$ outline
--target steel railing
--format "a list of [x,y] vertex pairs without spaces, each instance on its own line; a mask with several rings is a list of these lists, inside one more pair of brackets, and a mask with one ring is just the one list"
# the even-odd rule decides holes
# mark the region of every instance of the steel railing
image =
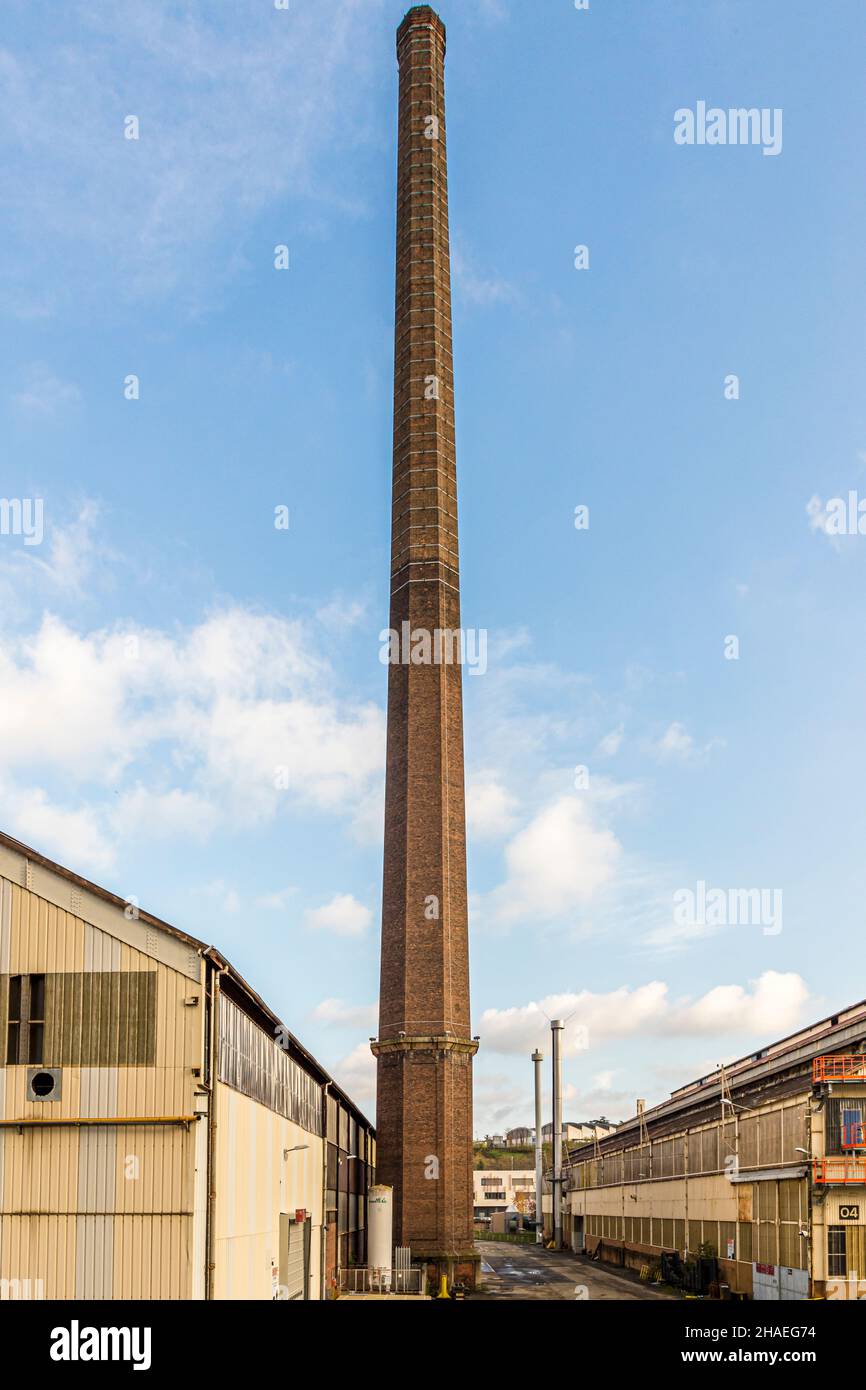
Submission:
[[389,1270],[376,1269],[365,1267],[350,1267],[339,1271],[339,1292],[346,1294],[421,1295],[424,1290],[424,1270],[420,1268],[396,1268]]
[[866,1185],[866,1159],[857,1157],[825,1157],[814,1159],[813,1181],[819,1185]]
[[813,1083],[817,1085],[824,1082],[841,1081],[866,1081],[866,1054],[839,1054],[823,1056],[813,1059]]

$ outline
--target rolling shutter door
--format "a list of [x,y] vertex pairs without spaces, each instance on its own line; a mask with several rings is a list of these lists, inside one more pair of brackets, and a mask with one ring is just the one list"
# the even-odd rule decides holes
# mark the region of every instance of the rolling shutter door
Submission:
[[304,1299],[306,1278],[305,1243],[305,1228],[303,1223],[291,1222],[288,1226],[288,1242],[285,1285],[287,1290],[286,1299],[291,1300]]

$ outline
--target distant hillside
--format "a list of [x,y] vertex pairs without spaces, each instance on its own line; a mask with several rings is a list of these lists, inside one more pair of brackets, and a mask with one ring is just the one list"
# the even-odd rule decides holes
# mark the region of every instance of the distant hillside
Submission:
[[533,1147],[519,1148],[492,1148],[482,1143],[475,1142],[473,1146],[473,1165],[476,1170],[490,1169],[523,1171],[534,1170],[535,1159]]

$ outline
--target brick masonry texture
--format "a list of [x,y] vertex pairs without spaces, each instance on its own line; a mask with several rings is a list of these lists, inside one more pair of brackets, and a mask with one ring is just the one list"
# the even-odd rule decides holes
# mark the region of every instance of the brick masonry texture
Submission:
[[[470,1021],[461,665],[439,664],[389,666],[384,875],[379,1035],[373,1049],[378,1058],[377,1177],[394,1188],[395,1245],[410,1245],[414,1257],[452,1261],[455,1268],[471,1269],[473,1246],[472,1173],[472,1043]],[[398,30],[399,98],[391,604],[391,630],[457,630],[460,626],[459,570],[444,73],[446,29],[431,7],[411,9]],[[438,921],[424,914],[434,897],[439,905]],[[430,377],[438,379],[438,398],[427,399]]]

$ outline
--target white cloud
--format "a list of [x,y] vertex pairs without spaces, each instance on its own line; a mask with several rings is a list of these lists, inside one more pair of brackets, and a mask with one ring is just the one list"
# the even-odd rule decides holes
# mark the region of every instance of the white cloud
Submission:
[[105,547],[97,548],[94,533],[100,514],[99,504],[91,500],[83,502],[74,520],[65,524],[53,524],[51,509],[43,500],[43,523],[46,540],[39,546],[21,546],[0,559],[0,588],[8,592],[10,603],[14,594],[17,610],[22,608],[22,584],[25,578],[30,582],[37,581],[37,591],[52,602],[80,598],[92,585],[94,567],[113,555]]
[[485,307],[513,303],[517,297],[516,289],[509,281],[493,272],[482,272],[458,249],[452,249],[452,270],[456,295],[472,306]]
[[507,835],[515,826],[516,798],[503,786],[494,773],[480,773],[468,777],[466,792],[466,810],[470,834],[480,840],[497,839]]
[[317,909],[308,910],[305,914],[305,922],[311,929],[328,931],[340,936],[351,937],[363,935],[370,926],[372,919],[372,912],[349,894],[338,894],[328,903]]
[[365,601],[336,597],[316,611],[316,618],[319,623],[339,633],[343,633],[357,627],[367,615],[368,605]]
[[204,895],[216,903],[219,911],[233,915],[241,909],[241,901],[240,896],[236,890],[221,879],[216,879],[204,887]]
[[114,813],[114,822],[121,836],[131,839],[146,834],[155,838],[170,838],[179,835],[202,841],[207,838],[219,822],[219,812],[216,806],[198,794],[175,788],[167,792],[159,792],[140,785],[121,797]]
[[338,1027],[374,1029],[378,1019],[378,1008],[377,1004],[367,1005],[350,1005],[339,999],[330,998],[321,1002],[314,1010],[312,1016],[316,1020]]
[[376,1087],[376,1061],[370,1049],[369,1043],[359,1043],[352,1051],[332,1068],[335,1079],[357,1103],[375,1103]]
[[782,1035],[797,1025],[809,1000],[807,985],[799,974],[767,971],[754,981],[751,992],[740,985],[719,985],[693,1004],[684,1006],[674,1013],[669,1031],[691,1035],[733,1032],[759,1035],[769,1040]]
[[35,846],[63,861],[94,874],[110,868],[114,861],[114,848],[100,825],[98,816],[88,807],[69,809],[53,802],[41,787],[16,788],[3,784],[0,788],[0,812],[3,827],[24,842]]
[[672,757],[686,759],[694,755],[695,749],[694,739],[687,732],[681,723],[674,722],[668,728],[660,740],[654,745],[657,755],[662,758]]
[[315,626],[234,607],[216,614],[185,632],[114,628],[83,634],[49,613],[34,634],[4,633],[0,648],[0,771],[26,788],[51,775],[72,786],[109,843],[124,835],[188,833],[203,838],[219,826],[270,821],[286,806],[339,814],[351,822],[381,784],[384,755],[384,717],[374,704],[360,706],[337,699],[332,669],[318,653],[323,644]]
[[22,412],[39,415],[53,415],[64,408],[79,402],[81,398],[81,391],[74,383],[61,379],[45,364],[37,363],[31,365],[24,373],[22,386],[12,395],[12,404]]
[[558,995],[508,1009],[488,1009],[483,1014],[479,1029],[484,1051],[523,1055],[535,1048],[549,1031],[549,1018],[567,1019],[564,1037],[564,1054],[573,1056],[588,1047],[593,1050],[612,1040],[647,1035],[666,1037],[737,1034],[771,1037],[783,1035],[798,1025],[810,996],[806,985],[798,974],[767,971],[747,988],[737,985],[717,986],[695,1001],[670,1001],[668,985],[657,980],[630,990],[627,986],[601,995],[590,991]]
[[[338,131],[342,142],[363,143],[369,123],[365,98],[378,31],[374,21],[382,0],[319,0],[312,6],[292,4],[290,14],[260,0],[234,0],[230,6],[203,6],[196,0],[149,0],[146,5],[99,6],[84,0],[68,0],[61,23],[42,33],[37,54],[25,26],[17,46],[8,36],[0,60],[0,127],[5,133],[3,160],[16,191],[7,220],[10,297],[20,314],[40,313],[73,291],[104,290],[107,279],[122,297],[182,290],[194,309],[223,280],[247,266],[244,253],[235,249],[244,229],[291,191],[296,198],[325,198],[345,205],[351,196],[336,180],[324,184],[315,159]],[[267,256],[286,231],[282,214],[252,254]],[[63,256],[33,258],[35,242],[63,246]],[[140,119],[140,139],[124,139],[124,118],[132,113]]]
[[282,911],[287,905],[291,898],[295,896],[297,889],[293,886],[289,886],[284,889],[272,893],[261,895],[255,899],[255,906],[264,910]]
[[702,746],[698,745],[682,723],[674,721],[668,727],[660,739],[650,744],[650,752],[660,761],[676,761],[687,763],[699,761],[716,748],[724,745],[724,741],[717,738],[712,739]]
[[475,1133],[480,1136],[490,1133],[499,1133],[516,1125],[527,1123],[526,1116],[532,1113],[533,1099],[526,1086],[512,1077],[501,1073],[489,1073],[479,1068],[474,1079],[473,1092],[473,1114]]
[[613,730],[600,740],[598,748],[599,754],[606,757],[612,757],[617,754],[622,745],[624,737],[624,728],[621,724],[617,729]]
[[489,22],[499,23],[508,18],[509,12],[505,0],[478,0],[478,8],[483,19]]
[[549,921],[586,905],[611,881],[622,851],[620,843],[612,832],[595,824],[586,798],[566,796],[540,810],[535,818],[510,841],[505,852],[507,875],[505,881],[490,897],[494,916],[501,922],[512,922],[527,918],[537,921]]

